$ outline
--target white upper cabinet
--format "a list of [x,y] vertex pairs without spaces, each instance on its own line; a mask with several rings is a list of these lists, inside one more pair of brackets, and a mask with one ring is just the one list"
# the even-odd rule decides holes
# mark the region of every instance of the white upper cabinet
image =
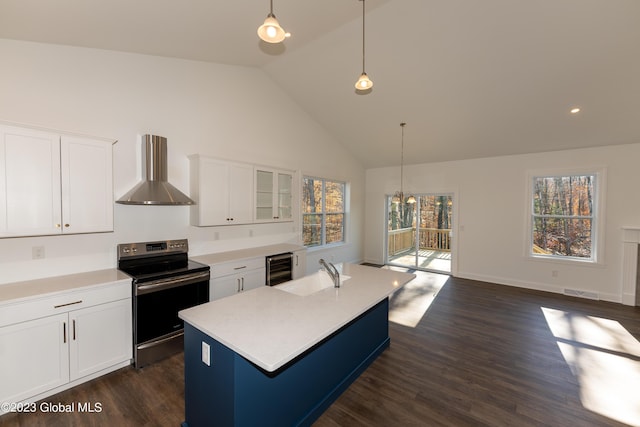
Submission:
[[293,183],[293,172],[265,168],[259,167],[255,167],[255,186],[256,190],[255,199],[255,221],[262,222],[292,221]]
[[253,165],[230,162],[193,154],[190,158],[190,181],[191,196],[196,203],[191,208],[191,224],[197,226],[205,226],[247,224],[252,222],[253,202]]
[[234,225],[269,222],[292,221],[293,189],[293,180],[294,172],[260,167],[249,164],[218,159],[195,154],[190,156],[190,195],[196,203],[191,208],[191,225],[204,226]]
[[83,233],[107,231],[113,231],[113,195],[112,162],[112,143],[82,137],[68,136],[62,136],[61,143],[61,171],[63,233]]
[[112,142],[85,137],[70,136],[32,129],[0,125],[0,237],[7,237],[113,231]]
[[59,136],[33,130],[8,127],[0,127],[1,136],[0,145],[0,223],[0,232],[3,237],[29,235],[58,234],[61,230],[55,226],[61,223],[60,153]]

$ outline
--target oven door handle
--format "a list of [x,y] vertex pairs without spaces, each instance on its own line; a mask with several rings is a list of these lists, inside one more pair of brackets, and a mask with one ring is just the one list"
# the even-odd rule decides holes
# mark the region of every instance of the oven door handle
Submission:
[[208,281],[210,277],[210,271],[195,273],[165,279],[161,279],[137,285],[135,289],[135,294],[140,295],[159,291],[176,287],[188,285],[206,280]]

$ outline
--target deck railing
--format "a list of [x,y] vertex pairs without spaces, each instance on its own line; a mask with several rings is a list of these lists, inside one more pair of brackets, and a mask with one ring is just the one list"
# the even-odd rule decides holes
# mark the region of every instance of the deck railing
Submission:
[[[448,252],[451,250],[451,229],[420,228],[419,237],[419,249],[435,250],[439,251]],[[405,228],[403,229],[393,230],[388,232],[388,255],[392,256],[415,247],[415,228]]]
[[392,256],[407,250],[415,246],[414,242],[415,233],[413,228],[404,228],[402,229],[392,230],[388,232],[388,255]]

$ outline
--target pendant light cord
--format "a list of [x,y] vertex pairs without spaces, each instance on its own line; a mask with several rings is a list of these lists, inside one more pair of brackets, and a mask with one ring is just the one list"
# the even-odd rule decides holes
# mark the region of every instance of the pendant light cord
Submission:
[[365,0],[361,0],[363,4],[363,18],[362,35],[363,33],[362,40],[363,40],[362,47],[362,61],[363,75],[365,72]]
[[[406,124],[405,122],[401,122],[400,124],[401,128],[401,187],[400,194],[401,192],[401,197],[404,198],[403,189],[403,169],[404,149],[404,128]],[[400,202],[404,203],[404,200]]]

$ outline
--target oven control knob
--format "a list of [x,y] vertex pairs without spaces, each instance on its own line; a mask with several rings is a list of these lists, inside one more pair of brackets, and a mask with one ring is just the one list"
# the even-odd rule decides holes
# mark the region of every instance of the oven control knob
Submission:
[[131,250],[127,247],[123,247],[125,248],[122,248],[122,252],[125,253],[129,253],[130,251]]

